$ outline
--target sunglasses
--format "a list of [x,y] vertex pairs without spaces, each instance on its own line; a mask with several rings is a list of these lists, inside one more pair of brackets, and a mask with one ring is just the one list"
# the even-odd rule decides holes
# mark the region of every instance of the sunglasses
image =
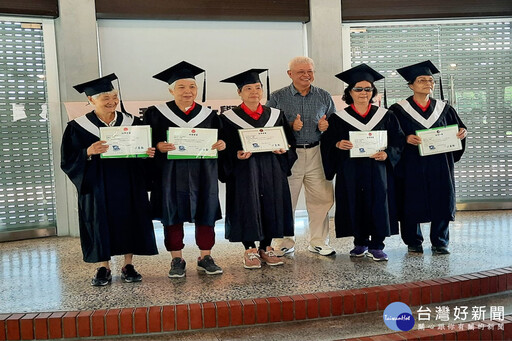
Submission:
[[355,87],[351,89],[355,92],[361,92],[363,91],[368,92],[372,92],[374,88],[372,87]]

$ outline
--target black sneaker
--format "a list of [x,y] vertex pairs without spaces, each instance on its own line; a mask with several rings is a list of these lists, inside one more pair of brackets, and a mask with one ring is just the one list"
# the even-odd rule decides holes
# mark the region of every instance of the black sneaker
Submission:
[[210,255],[206,255],[203,259],[198,258],[197,269],[197,270],[201,271],[205,271],[206,274],[211,275],[217,274],[221,274],[224,272],[223,271],[220,267],[216,265],[213,259]]
[[186,264],[185,260],[179,257],[176,257],[172,259],[171,264],[171,268],[168,275],[169,278],[180,278],[185,276],[185,270]]
[[431,249],[433,254],[441,255],[450,254],[449,248],[445,246],[441,246],[435,247],[437,246],[432,246]]
[[142,279],[142,275],[141,275],[135,270],[133,265],[131,264],[127,264],[126,266],[122,268],[121,274],[121,278],[124,282],[129,283],[136,282],[140,282]]
[[92,279],[91,284],[93,286],[105,286],[111,283],[112,279],[111,270],[106,268],[107,267],[99,267],[101,268],[97,268],[96,276]]
[[417,253],[423,253],[423,248],[421,244],[416,246],[412,245],[409,245],[408,248],[408,252]]

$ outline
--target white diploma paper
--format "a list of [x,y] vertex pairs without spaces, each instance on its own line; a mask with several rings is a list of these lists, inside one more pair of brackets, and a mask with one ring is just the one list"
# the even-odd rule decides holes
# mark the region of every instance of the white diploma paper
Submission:
[[377,130],[375,131],[349,131],[349,140],[353,143],[353,147],[350,151],[350,158],[365,157],[369,157],[374,154],[387,148],[387,130]]
[[212,149],[212,145],[216,143],[218,139],[217,136],[217,129],[199,128],[182,128],[170,127],[168,130],[168,142],[175,145],[176,149],[168,152],[167,159],[189,159],[212,158],[217,158],[217,149]]
[[282,125],[277,127],[265,127],[259,128],[239,129],[239,132],[244,152],[267,152],[282,149],[287,150],[289,149],[287,140]]
[[101,154],[101,158],[124,158],[147,157],[146,151],[151,145],[151,129],[149,125],[142,125],[138,126],[124,126],[104,127],[100,127],[100,139],[106,141],[109,147],[107,152]]
[[445,153],[462,149],[462,144],[460,139],[456,136],[459,129],[457,124],[444,127],[439,127],[416,131],[416,135],[422,139],[422,143],[418,146],[420,155],[423,156]]

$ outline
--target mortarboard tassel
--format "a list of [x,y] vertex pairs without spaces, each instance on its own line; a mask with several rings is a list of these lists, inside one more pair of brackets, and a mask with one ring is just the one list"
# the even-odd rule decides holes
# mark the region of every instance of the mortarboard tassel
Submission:
[[266,83],[267,81],[267,100],[271,99],[270,98],[270,92],[269,77],[269,72],[267,69]]
[[203,104],[206,100],[206,71],[204,71],[203,89],[202,100]]
[[386,82],[385,78],[384,80],[384,108],[388,109],[387,98]]
[[123,103],[122,99],[121,90],[120,86],[119,79],[117,79],[118,91],[119,91],[120,105],[121,111],[126,114],[129,114],[126,110]]
[[440,96],[442,101],[444,101],[444,95],[442,83],[442,77],[440,77],[439,82]]

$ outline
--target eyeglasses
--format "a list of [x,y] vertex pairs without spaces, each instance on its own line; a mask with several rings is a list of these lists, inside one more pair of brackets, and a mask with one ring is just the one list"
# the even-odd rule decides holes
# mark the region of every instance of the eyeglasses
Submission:
[[435,80],[433,79],[417,79],[416,82],[423,85],[423,84],[427,84],[427,83],[431,84],[435,84]]
[[364,91],[367,92],[371,92],[375,89],[372,87],[355,87],[351,89],[355,92],[360,92]]

